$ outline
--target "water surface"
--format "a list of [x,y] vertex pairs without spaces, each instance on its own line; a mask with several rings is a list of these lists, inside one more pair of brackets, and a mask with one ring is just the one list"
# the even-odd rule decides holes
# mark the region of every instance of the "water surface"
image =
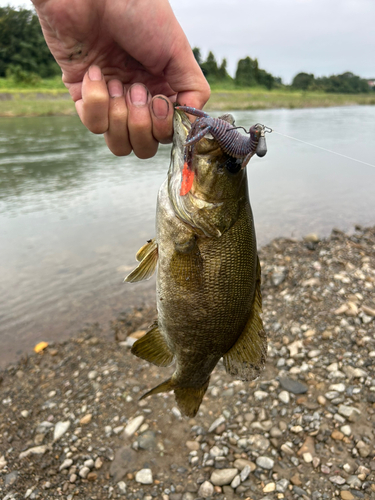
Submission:
[[[89,134],[76,117],[0,118],[0,366],[4,366],[22,352],[28,351],[40,340],[61,340],[76,332],[86,324],[97,321],[108,331],[108,322],[120,312],[154,300],[154,281],[137,284],[122,284],[123,278],[135,265],[134,254],[145,241],[154,235],[155,207],[157,192],[166,175],[169,162],[170,146],[162,146],[154,160],[140,160],[135,157],[117,158],[109,152],[102,137]],[[267,136],[269,150],[266,157],[252,159],[248,168],[251,200],[256,224],[258,244],[263,245],[278,236],[300,237],[312,231],[327,236],[334,226],[349,231],[354,224],[371,225],[375,223],[375,169],[286,138],[275,133]],[[257,122],[264,123],[277,131],[370,163],[375,164],[375,107],[349,107],[343,108],[234,112],[236,123],[248,127]]]

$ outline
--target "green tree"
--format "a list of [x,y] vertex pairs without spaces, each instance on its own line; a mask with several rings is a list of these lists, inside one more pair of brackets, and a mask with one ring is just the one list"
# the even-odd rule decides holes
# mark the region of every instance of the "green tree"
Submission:
[[315,82],[315,78],[313,74],[309,74],[302,72],[295,76],[292,82],[292,87],[296,89],[303,90],[307,90],[313,86]]
[[256,75],[258,71],[258,60],[252,60],[248,55],[247,57],[238,61],[238,63],[235,78],[235,83],[240,86],[256,86],[257,82]]
[[208,79],[217,79],[219,75],[219,70],[216,59],[213,53],[210,51],[206,60],[206,61],[201,64],[201,66],[203,73],[206,77]]
[[33,11],[22,8],[18,10],[8,6],[0,9],[0,77],[4,77],[7,73],[19,79],[27,78],[31,75],[38,75],[41,77],[50,77],[60,73],[60,69],[56,63],[47,46],[44,39],[37,15]]

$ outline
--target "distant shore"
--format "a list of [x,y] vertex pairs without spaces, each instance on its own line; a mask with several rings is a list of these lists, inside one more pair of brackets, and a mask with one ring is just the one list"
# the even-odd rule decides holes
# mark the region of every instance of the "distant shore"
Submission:
[[[236,110],[277,109],[287,109],[360,105],[375,105],[375,93],[365,94],[331,94],[319,92],[302,92],[287,90],[269,90],[259,88],[239,90],[213,88],[209,102],[204,108],[208,111],[217,110],[221,111]],[[0,117],[20,117],[66,115],[76,115],[75,107],[66,89],[48,89],[44,88],[24,89],[10,89],[0,88]]]

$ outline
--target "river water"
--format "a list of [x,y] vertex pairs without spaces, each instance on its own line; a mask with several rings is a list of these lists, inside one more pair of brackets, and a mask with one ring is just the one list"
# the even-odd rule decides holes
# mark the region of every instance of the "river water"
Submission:
[[[86,323],[99,322],[107,333],[109,321],[122,311],[154,301],[154,280],[137,284],[123,284],[123,278],[135,265],[134,255],[140,246],[154,234],[155,207],[157,192],[166,175],[169,163],[170,146],[162,146],[154,159],[140,160],[135,157],[117,158],[109,152],[102,137],[89,134],[76,117],[0,118],[0,368],[31,349],[39,340],[63,340],[84,327]],[[262,246],[278,236],[300,237],[312,231],[326,237],[334,226],[349,232],[354,224],[375,225],[375,169],[273,133],[267,136],[268,154],[263,158],[252,158],[248,168],[251,200],[257,229],[258,245]],[[340,108],[233,112],[237,125],[249,126],[257,122],[264,123],[279,132],[375,165],[375,107],[352,107]]]

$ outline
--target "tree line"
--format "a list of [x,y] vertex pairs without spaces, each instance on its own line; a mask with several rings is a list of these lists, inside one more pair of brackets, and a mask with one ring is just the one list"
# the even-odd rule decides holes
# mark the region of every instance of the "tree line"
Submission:
[[[16,9],[9,6],[0,8],[0,77],[9,77],[17,82],[36,83],[42,78],[50,78],[62,73],[50,52],[44,39],[37,15],[34,11],[22,8]],[[280,78],[273,75],[260,67],[257,59],[253,59],[248,56],[238,61],[234,79],[227,73],[227,60],[225,59],[219,64],[211,50],[205,60],[202,59],[200,48],[196,47],[192,49],[197,61],[210,84],[228,84],[242,88],[260,86],[270,89],[277,87],[286,87]],[[328,92],[347,93],[356,93],[369,92],[371,89],[366,80],[349,72],[339,75],[317,78],[313,74],[299,73],[294,78],[290,87],[301,90],[319,90]]]

